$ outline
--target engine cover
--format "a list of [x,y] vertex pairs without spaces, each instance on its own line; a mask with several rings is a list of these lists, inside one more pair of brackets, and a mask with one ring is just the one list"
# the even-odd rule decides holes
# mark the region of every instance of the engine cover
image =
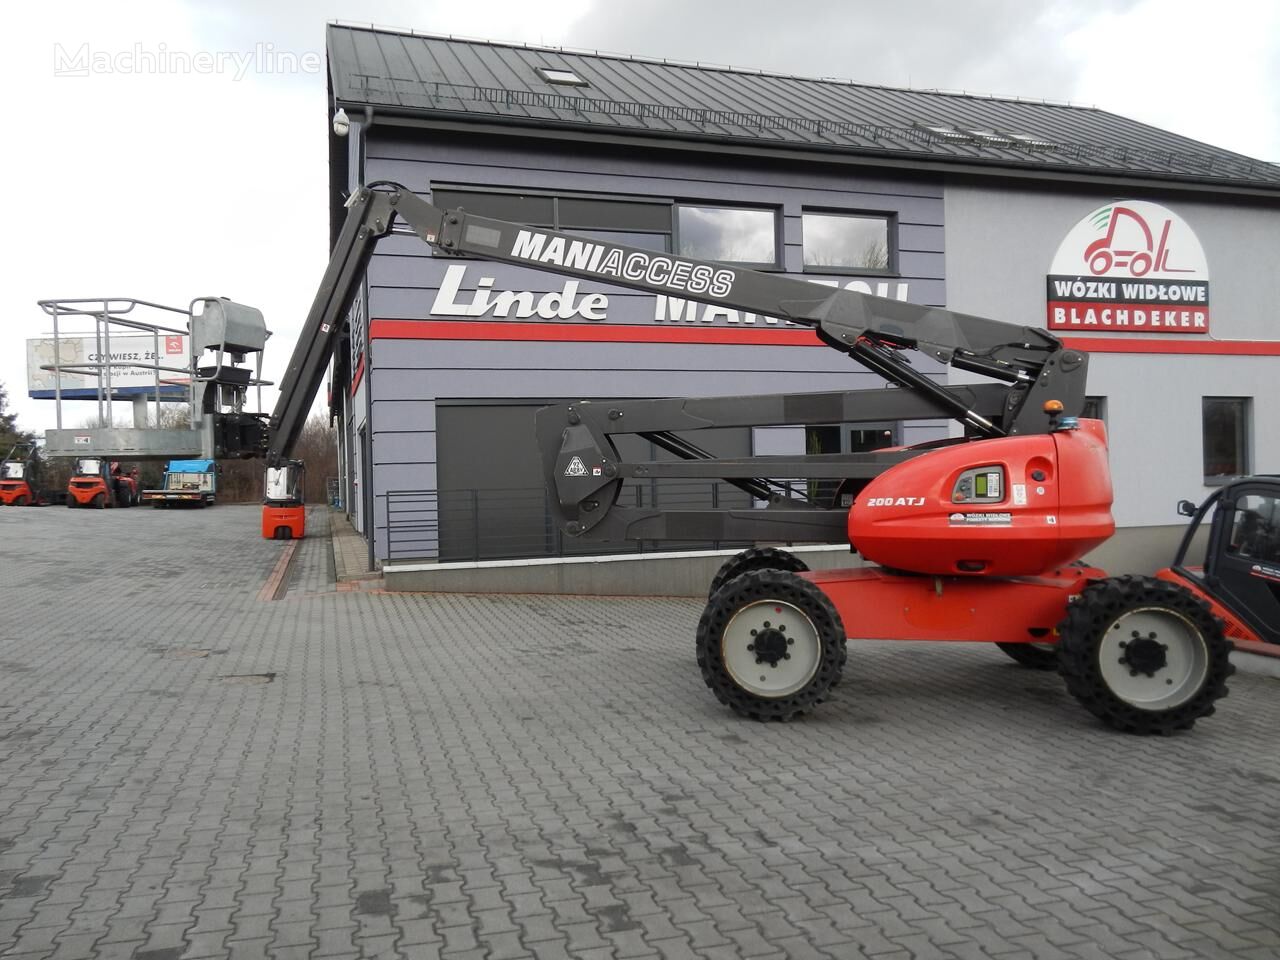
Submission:
[[850,511],[848,525],[851,545],[866,558],[885,567],[922,574],[988,576],[1037,576],[1077,560],[1113,535],[1112,494],[1104,423],[1081,418],[1079,428],[1052,433],[974,441],[931,450],[887,470],[863,489]]

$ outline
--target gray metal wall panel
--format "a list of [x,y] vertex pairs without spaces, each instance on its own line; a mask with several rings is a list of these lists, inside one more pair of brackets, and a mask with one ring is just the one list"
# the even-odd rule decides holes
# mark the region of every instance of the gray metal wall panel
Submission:
[[[592,370],[646,369],[787,372],[822,372],[858,378],[871,377],[876,386],[884,383],[846,355],[824,347],[777,347],[719,344],[687,344],[674,351],[669,344],[639,343],[607,343],[575,344],[543,342],[526,342],[402,340],[381,340],[374,346],[379,373],[392,368],[424,371],[424,380],[431,378],[436,370],[495,370],[518,369],[548,370],[581,369],[585,360]],[[766,380],[757,379],[757,392],[774,392]],[[925,369],[941,370],[940,366],[931,362]]]
[[476,370],[435,370],[429,378],[430,391],[424,390],[423,372],[414,370],[382,369],[373,384],[374,422],[377,427],[382,399],[423,398],[428,391],[438,398],[458,399],[473,398],[610,397],[629,398],[732,395],[748,393],[824,391],[876,386],[884,382],[870,374],[857,375],[816,372],[788,371],[769,376],[764,384],[759,373],[730,371],[616,370],[603,375],[598,370],[503,370],[484,380],[485,390],[478,393]]
[[[373,408],[376,553],[385,557],[385,491],[393,489],[431,489],[435,483],[436,444],[429,409],[435,399],[534,399],[565,396],[604,397],[700,396],[851,389],[880,386],[883,382],[838,353],[818,347],[726,345],[670,343],[466,342],[406,339],[374,341],[369,378]],[[387,141],[374,128],[366,162],[367,179],[400,179],[417,190],[438,183],[765,205],[781,210],[787,267],[798,270],[802,260],[800,217],[806,208],[885,212],[898,221],[901,278],[808,276],[841,284],[865,282],[868,290],[895,296],[903,283],[909,300],[945,304],[943,205],[941,183],[894,177],[851,177],[826,168],[738,166],[723,161],[625,158],[578,147],[567,153],[546,148],[498,149],[490,143]],[[483,278],[492,278],[491,290],[531,291],[537,297],[565,290],[566,279],[542,271],[479,261],[435,258],[417,238],[392,236],[379,245],[369,269],[369,314],[372,320],[460,319]],[[597,292],[608,296],[607,324],[630,323],[654,329],[659,302],[655,296],[577,281],[577,300]],[[440,286],[450,266],[463,268],[452,302],[455,309],[433,313]],[[941,435],[939,427],[912,429],[915,440]],[[668,312],[664,323],[696,330],[704,322],[672,321]],[[714,326],[735,326],[721,315]],[[753,329],[774,329],[759,318]]]
[[[389,286],[370,286],[370,304],[376,318],[417,320],[436,319],[465,319],[457,312],[432,314],[436,291],[434,287]],[[654,296],[604,287],[608,290],[608,316],[615,323],[653,324],[658,307]],[[475,280],[477,276],[495,277],[501,285],[506,272],[499,267],[480,266],[468,266],[467,285],[461,285],[453,302],[470,304],[476,289]],[[910,300],[937,305],[946,286],[943,280],[911,279],[909,283]],[[882,281],[875,278],[866,278],[869,289],[861,292],[893,296],[903,281],[892,279]],[[494,310],[487,311],[487,315],[473,318],[483,320],[500,319],[517,322],[521,319],[539,320],[537,316],[520,318],[512,308],[506,317],[494,317]],[[743,325],[765,326],[758,318],[754,324],[745,324],[745,318],[735,314]],[[533,289],[535,303],[547,290]],[[408,267],[414,277],[422,277],[422,270]],[[698,318],[705,315],[705,310],[700,304],[696,309]],[[529,287],[509,286],[507,290],[526,291]],[[721,320],[717,326],[732,326],[729,322]],[[665,315],[670,319],[673,308],[668,307]],[[583,298],[580,294],[575,300],[580,305]],[[558,285],[551,288],[558,292],[562,287]],[[580,287],[581,295],[589,292]]]

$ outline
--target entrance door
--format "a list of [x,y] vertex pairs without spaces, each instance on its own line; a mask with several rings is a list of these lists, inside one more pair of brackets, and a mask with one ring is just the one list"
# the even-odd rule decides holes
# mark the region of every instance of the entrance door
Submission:
[[1218,539],[1219,554],[1215,559],[1213,578],[1225,604],[1256,630],[1264,640],[1280,643],[1280,483],[1245,483],[1231,488],[1231,501],[1220,504],[1225,535]]

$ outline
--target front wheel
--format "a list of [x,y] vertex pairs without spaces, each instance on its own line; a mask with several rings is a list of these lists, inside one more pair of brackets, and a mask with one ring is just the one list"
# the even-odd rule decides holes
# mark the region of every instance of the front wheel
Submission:
[[1192,727],[1197,719],[1213,714],[1215,701],[1227,694],[1226,679],[1235,671],[1229,660],[1231,645],[1224,635],[1222,623],[1211,612],[1207,604],[1183,587],[1149,577],[1125,576],[1090,585],[1070,606],[1060,626],[1060,667],[1069,691],[1092,713],[1117,730],[1142,734],[1167,734]]
[[710,598],[697,628],[697,659],[704,681],[720,701],[738,713],[756,720],[788,720],[807,712],[823,701],[840,677],[846,658],[846,633],[836,609],[818,587],[790,572],[768,569],[743,574],[727,583]]

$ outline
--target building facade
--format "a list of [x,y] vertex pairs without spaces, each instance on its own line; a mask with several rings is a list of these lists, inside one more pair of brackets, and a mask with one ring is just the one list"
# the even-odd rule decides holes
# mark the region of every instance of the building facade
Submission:
[[[346,135],[330,137],[334,229],[341,225],[343,195],[359,183],[398,181],[444,207],[744,266],[1033,326],[1045,326],[1091,356],[1090,412],[1107,420],[1119,523],[1133,541],[1165,547],[1177,525],[1172,506],[1236,473],[1279,471],[1276,308],[1280,253],[1280,169],[1090,109],[896,90],[332,26],[328,37],[332,104],[350,120]],[[374,559],[530,556],[587,549],[550,528],[532,424],[537,407],[563,400],[728,395],[872,388],[883,382],[802,329],[777,320],[481,260],[438,258],[416,236],[392,235],[378,246],[349,319],[347,346],[335,363],[330,402],[341,421],[346,504]],[[710,431],[707,447],[720,455],[854,451],[945,436],[955,428],[943,421]],[[682,488],[626,491],[623,495],[702,503],[736,494],[689,483]],[[939,379],[962,379],[954,370],[924,367]]]

